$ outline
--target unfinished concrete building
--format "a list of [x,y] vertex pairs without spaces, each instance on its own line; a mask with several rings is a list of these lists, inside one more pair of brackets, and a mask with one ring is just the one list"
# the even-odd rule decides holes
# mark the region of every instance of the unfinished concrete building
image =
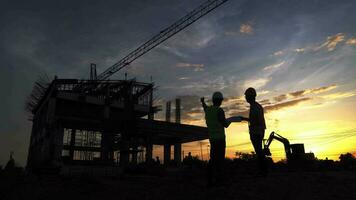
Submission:
[[180,101],[176,101],[176,123],[170,122],[170,112],[167,112],[167,121],[157,121],[153,119],[157,108],[153,106],[153,83],[140,83],[133,80],[127,80],[107,81],[108,78],[151,50],[226,2],[228,0],[208,0],[154,36],[97,76],[95,64],[91,64],[91,80],[63,79],[56,79],[47,86],[34,85],[39,89],[39,93],[32,93],[28,106],[33,115],[33,122],[27,167],[33,169],[48,165],[53,166],[76,165],[102,165],[106,166],[115,165],[126,166],[129,162],[136,163],[140,154],[146,162],[151,162],[153,145],[164,145],[164,160],[167,164],[171,159],[171,146],[174,145],[174,161],[179,164],[181,157],[181,147],[182,143],[208,139],[207,128],[180,124]]
[[152,161],[152,153],[153,145],[164,145],[164,162],[168,163],[171,159],[171,146],[174,145],[174,161],[177,163],[181,162],[182,143],[208,139],[207,128],[180,124],[180,99],[176,103],[176,122],[170,122],[170,114],[167,114],[167,121],[160,121],[154,120],[154,115],[159,109],[153,105],[153,99],[154,83],[141,83],[134,80],[123,80],[109,81],[66,79],[55,79],[48,86],[39,100],[33,107],[33,124],[29,149],[27,166],[30,170],[50,166],[58,167],[78,165],[124,166],[130,163],[135,163],[139,161],[148,162]]

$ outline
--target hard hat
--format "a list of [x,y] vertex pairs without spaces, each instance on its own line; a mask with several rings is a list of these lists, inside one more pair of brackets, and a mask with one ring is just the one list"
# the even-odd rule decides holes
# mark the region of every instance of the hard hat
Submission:
[[220,92],[214,92],[212,97],[213,101],[215,99],[219,99],[223,100],[223,94]]
[[248,88],[245,92],[246,97],[247,96],[251,96],[256,97],[257,95],[256,90],[253,88],[252,87]]

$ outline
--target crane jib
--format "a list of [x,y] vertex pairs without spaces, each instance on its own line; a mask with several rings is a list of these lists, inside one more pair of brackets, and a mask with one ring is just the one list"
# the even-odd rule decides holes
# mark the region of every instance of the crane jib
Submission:
[[208,0],[186,15],[177,21],[167,28],[159,32],[159,33],[133,51],[116,63],[97,76],[97,80],[104,80],[108,78],[115,73],[128,65],[132,62],[140,57],[163,42],[184,29],[202,17],[210,12],[229,0]]

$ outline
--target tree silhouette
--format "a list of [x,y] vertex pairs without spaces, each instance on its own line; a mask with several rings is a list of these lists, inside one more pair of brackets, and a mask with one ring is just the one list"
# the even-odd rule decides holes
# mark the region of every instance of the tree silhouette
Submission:
[[339,156],[340,162],[340,166],[344,168],[345,169],[356,169],[356,158],[350,153],[345,153],[347,154],[342,154]]

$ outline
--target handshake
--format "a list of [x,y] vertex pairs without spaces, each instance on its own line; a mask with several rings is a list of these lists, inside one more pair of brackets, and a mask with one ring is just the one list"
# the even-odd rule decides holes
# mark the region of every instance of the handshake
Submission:
[[234,122],[240,122],[244,120],[246,120],[246,118],[241,116],[233,116],[235,117],[230,117],[226,119],[227,121],[231,123]]

